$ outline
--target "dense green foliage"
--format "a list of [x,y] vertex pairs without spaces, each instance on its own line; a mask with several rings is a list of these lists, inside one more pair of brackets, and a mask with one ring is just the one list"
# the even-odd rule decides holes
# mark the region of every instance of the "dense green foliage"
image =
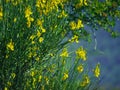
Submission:
[[[0,3],[0,89],[3,90],[80,90],[84,90],[83,89],[87,90],[90,88],[96,88],[93,82],[97,82],[99,80],[100,72],[100,64],[98,63],[93,70],[89,70],[86,63],[87,57],[87,51],[82,46],[76,50],[72,51],[69,51],[69,45],[74,42],[79,43],[80,40],[85,40],[90,41],[92,40],[91,36],[93,35],[95,30],[101,29],[105,30],[111,34],[111,36],[116,37],[120,35],[120,32],[112,30],[115,25],[116,20],[120,18],[120,0],[1,0]],[[86,30],[84,26],[88,26],[92,29],[93,33],[90,33],[90,30]],[[89,75],[88,71],[93,72],[93,75]]]

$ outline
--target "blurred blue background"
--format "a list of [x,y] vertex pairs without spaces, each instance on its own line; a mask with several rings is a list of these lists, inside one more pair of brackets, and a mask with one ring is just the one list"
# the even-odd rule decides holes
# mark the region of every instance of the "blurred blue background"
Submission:
[[[82,41],[81,40],[79,44],[75,44],[75,43],[73,44],[71,50],[73,50],[77,48],[82,45],[82,46],[87,48],[88,50],[88,63],[90,67],[96,66],[94,65],[98,62],[100,62],[101,66],[101,79],[100,86],[99,90],[120,90],[120,37],[114,38],[111,37],[110,34],[103,30],[97,30],[99,31],[95,31],[96,35],[97,43],[97,48],[98,49],[94,50],[95,42],[93,37],[93,41],[90,43]],[[117,20],[115,25],[114,30],[116,30],[120,32],[120,20]],[[87,27],[85,27],[89,30],[91,28]]]
[[[101,74],[103,77],[101,82],[101,86],[104,86],[105,88],[105,90],[120,90],[120,37],[116,38],[112,38],[107,32],[101,30],[97,32],[96,33],[98,43],[97,48],[97,49],[101,51],[103,53],[99,55],[99,54],[95,56],[90,55],[91,60],[96,60],[100,62],[101,63],[101,67],[102,71]],[[117,21],[116,23],[116,27],[115,25],[114,30],[118,30],[120,33],[120,21]]]

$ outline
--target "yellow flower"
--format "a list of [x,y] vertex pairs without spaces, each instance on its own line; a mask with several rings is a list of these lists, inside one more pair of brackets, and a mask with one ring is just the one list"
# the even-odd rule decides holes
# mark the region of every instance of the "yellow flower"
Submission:
[[47,31],[42,27],[41,26],[42,33],[45,33]]
[[27,17],[27,27],[29,28],[31,26],[31,22],[35,21],[33,20],[35,19],[31,17]]
[[79,29],[83,27],[83,24],[81,20],[79,18],[77,24],[76,29]]
[[43,2],[41,3],[46,3],[47,0],[40,0]]
[[36,78],[33,78],[33,82],[36,82]]
[[11,77],[14,79],[16,76],[16,74],[15,73],[11,73]]
[[77,69],[79,73],[83,72],[84,69],[82,64],[78,66]]
[[11,49],[9,50],[14,51],[14,43],[12,42],[12,38],[11,40],[7,45],[7,49]]
[[6,88],[5,86],[4,90],[8,90],[7,86]]
[[33,22],[34,20],[35,19],[31,17],[27,17],[27,21],[29,22]]
[[2,11],[1,13],[0,11],[0,19],[2,19],[3,15]]
[[87,4],[87,0],[79,0],[79,2],[74,6],[77,8],[78,8],[85,5],[85,6],[89,5]]
[[31,73],[32,78],[35,74],[35,72],[33,70]]
[[52,53],[50,53],[50,56],[53,57],[55,55]]
[[85,61],[86,59],[86,51],[82,48],[84,47],[80,47],[77,51],[76,49],[76,54],[78,59],[81,59]]
[[24,14],[25,12],[25,17],[27,20],[27,27],[29,28],[31,26],[31,22],[35,21],[33,20],[35,19],[31,17],[32,13],[31,8],[29,5],[25,10]]
[[0,7],[0,19],[2,19],[3,15],[3,11],[1,5]]
[[29,39],[32,40],[35,38],[35,35],[31,35]]
[[41,33],[38,29],[37,31],[37,36],[40,37],[41,35]]
[[24,11],[25,15],[26,18],[30,17],[31,14],[32,16],[32,12],[30,6],[29,6],[25,9],[25,13]]
[[88,3],[87,5],[87,0],[84,0],[84,5],[86,5],[87,7]]
[[39,57],[36,57],[35,60],[38,61],[39,61]]
[[73,21],[71,21],[69,25],[70,25],[71,29],[74,30],[76,29],[76,23]]
[[27,27],[30,28],[31,24],[31,22],[29,21],[27,21]]
[[58,18],[67,17],[67,15],[64,10],[63,10],[59,16],[58,17]]
[[89,84],[90,82],[90,80],[88,76],[86,76],[88,75],[84,76],[83,80],[80,84],[80,86],[84,87],[85,86]]
[[81,20],[79,19],[78,18],[77,23],[75,21],[71,21],[69,25],[73,31],[74,30],[79,29],[83,27],[84,26]]
[[44,21],[44,20],[37,19],[37,24],[40,28],[41,27]]
[[13,21],[14,21],[14,24],[17,20],[16,16]]
[[64,73],[62,80],[65,80],[69,77],[67,73]]
[[42,75],[40,75],[38,81],[39,82],[41,82],[42,79]]
[[75,35],[68,41],[73,42],[79,43],[78,37],[79,36]]
[[43,37],[40,37],[39,40],[40,43],[42,43],[44,39]]
[[94,71],[94,76],[98,78],[100,75],[100,64],[98,63],[95,68]]
[[15,6],[18,5],[18,1],[14,1],[11,3]]
[[65,48],[61,51],[63,52],[59,55],[62,57],[68,57],[68,53],[67,48]]
[[35,44],[35,41],[30,42],[33,44]]
[[36,0],[36,5],[35,6],[39,8],[40,7],[40,3],[42,3],[38,0]]

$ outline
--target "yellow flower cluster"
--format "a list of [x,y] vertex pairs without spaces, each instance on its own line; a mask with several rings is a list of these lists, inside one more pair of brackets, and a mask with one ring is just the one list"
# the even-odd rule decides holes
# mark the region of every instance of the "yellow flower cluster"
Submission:
[[35,35],[31,35],[29,39],[32,41],[32,44],[35,44],[35,41],[34,40],[36,36]]
[[78,41],[79,37],[76,35],[75,35],[68,41],[73,42],[79,43],[79,39]]
[[86,59],[86,54],[87,52],[82,48],[84,47],[80,47],[77,51],[76,49],[76,54],[78,59],[81,59],[85,61]]
[[68,57],[68,53],[67,48],[65,48],[61,51],[63,52],[59,55],[62,57]]
[[94,74],[96,78],[97,76],[97,79],[100,75],[100,64],[97,64],[94,70]]
[[44,21],[43,19],[41,20],[42,19],[37,19],[37,26],[42,26]]
[[14,51],[14,43],[12,42],[12,38],[11,41],[6,45],[7,49],[11,49],[9,50]]
[[32,13],[33,13],[30,6],[29,6],[25,9],[25,13],[24,11],[25,15],[26,20],[27,18],[27,27],[30,28],[31,24],[31,22],[35,21],[33,20],[35,19],[31,17]]
[[67,15],[64,10],[63,10],[58,17],[58,18],[67,17]]
[[84,69],[82,64],[77,67],[77,70],[79,73],[83,72]]
[[3,10],[1,6],[0,7],[0,20],[2,20],[3,16]]
[[83,27],[84,26],[81,20],[79,19],[78,18],[77,23],[75,21],[71,21],[69,24],[70,28],[73,30],[79,29]]
[[[46,30],[43,26],[44,20],[43,19],[41,20],[42,19],[37,19],[37,25],[41,32],[41,33],[45,33],[46,31]],[[40,36],[40,33],[39,34]]]
[[5,0],[6,3],[13,3],[11,4],[15,6],[23,2],[23,0]]
[[88,76],[86,75],[85,75],[82,82],[81,81],[80,86],[84,87],[85,86],[89,84],[90,82],[90,80]]
[[32,44],[36,44],[35,43],[34,39],[36,38],[40,38],[37,40],[41,43],[42,43],[44,39],[41,35],[46,32],[46,29],[44,29],[42,24],[43,24],[44,21],[39,19],[37,19],[37,23],[38,29],[37,28],[36,34],[31,35],[29,39],[32,40]]
[[87,0],[79,0],[79,3],[76,4],[75,7],[78,8],[82,6],[87,6],[88,4],[87,5]]
[[60,5],[60,4],[65,2],[67,0],[37,0],[36,3],[37,10],[41,13],[39,14],[42,15],[42,14],[46,15],[50,12],[54,10],[58,11],[58,5]]
[[69,76],[68,73],[64,73],[62,80],[66,80]]
[[[31,43],[32,44],[34,45],[31,45],[28,49],[28,54],[27,54],[29,59],[33,57],[34,57],[35,60],[38,61],[40,60],[40,54],[37,52],[41,49],[40,48],[37,44],[39,44],[43,43],[44,39],[42,35],[42,34],[46,32],[46,30],[44,29],[41,30],[40,28],[37,28],[35,32],[31,35],[30,34],[29,39]],[[39,20],[37,20],[37,27],[38,25],[42,27],[42,22]]]

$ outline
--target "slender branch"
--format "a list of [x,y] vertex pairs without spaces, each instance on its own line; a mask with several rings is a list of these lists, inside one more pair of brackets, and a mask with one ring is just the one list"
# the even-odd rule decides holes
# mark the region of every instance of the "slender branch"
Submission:
[[92,30],[94,38],[94,50],[98,49],[97,48],[97,43],[96,34],[94,30]]

